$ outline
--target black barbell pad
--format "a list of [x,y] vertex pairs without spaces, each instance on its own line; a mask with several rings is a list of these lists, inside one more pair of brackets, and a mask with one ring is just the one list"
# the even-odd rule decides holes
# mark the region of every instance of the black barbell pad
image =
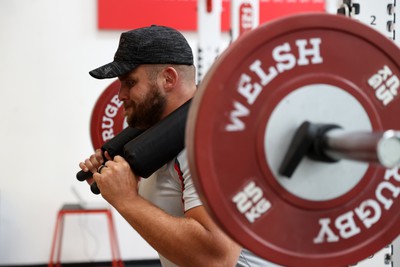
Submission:
[[128,143],[124,147],[124,156],[130,165],[131,169],[140,177],[147,178],[158,169],[178,155],[184,148],[186,122],[191,100],[189,100],[162,120]]

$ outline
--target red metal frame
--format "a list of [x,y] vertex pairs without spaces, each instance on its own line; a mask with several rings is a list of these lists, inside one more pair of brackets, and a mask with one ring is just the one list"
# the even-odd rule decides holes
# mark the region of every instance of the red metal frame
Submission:
[[74,209],[66,209],[62,208],[58,213],[53,238],[50,256],[48,267],[54,267],[54,255],[57,247],[56,259],[55,266],[59,267],[60,263],[63,233],[64,222],[64,218],[66,215],[79,214],[81,215],[86,214],[102,214],[106,215],[110,240],[112,260],[112,267],[124,267],[124,263],[121,259],[119,249],[117,237],[113,221],[112,213],[110,209],[84,209],[80,208]]

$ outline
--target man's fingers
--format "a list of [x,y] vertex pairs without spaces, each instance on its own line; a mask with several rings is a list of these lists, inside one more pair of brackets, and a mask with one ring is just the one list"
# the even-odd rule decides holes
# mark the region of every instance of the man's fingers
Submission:
[[84,162],[80,162],[79,165],[79,166],[84,172],[88,172],[89,170],[86,166]]
[[104,162],[103,151],[100,149],[96,149],[96,150],[94,155],[98,163],[99,162],[101,164],[105,163]]
[[89,185],[91,185],[94,181],[94,179],[93,178],[89,178],[87,179],[86,180]]
[[98,173],[102,174],[101,173],[103,168],[107,168],[107,166],[105,165],[101,165],[98,169]]
[[102,163],[103,165],[104,160],[102,156],[101,155],[99,156],[97,152],[95,154],[91,155],[89,159],[92,163],[94,165],[98,165],[99,167]]
[[88,159],[86,159],[84,163],[89,170],[93,173],[97,172],[98,169],[102,164],[95,159],[94,155],[93,155]]
[[114,162],[121,162],[126,161],[124,158],[118,155],[114,157]]
[[113,160],[111,156],[109,155],[108,151],[105,151],[104,155],[107,160],[109,161]]

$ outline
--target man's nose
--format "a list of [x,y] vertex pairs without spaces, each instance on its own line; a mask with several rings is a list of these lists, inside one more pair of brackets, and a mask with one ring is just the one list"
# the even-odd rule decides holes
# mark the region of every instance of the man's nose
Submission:
[[118,93],[118,97],[120,101],[123,101],[128,99],[129,95],[128,92],[129,94],[129,89],[128,91],[125,87],[124,89],[124,86],[121,86]]

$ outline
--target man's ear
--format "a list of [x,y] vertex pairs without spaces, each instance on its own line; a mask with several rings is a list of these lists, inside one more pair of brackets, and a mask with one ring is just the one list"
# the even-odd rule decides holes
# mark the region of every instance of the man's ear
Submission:
[[177,84],[179,76],[178,73],[175,68],[174,68],[170,66],[170,67],[165,68],[163,71],[163,75],[164,87],[166,91],[169,91],[173,89]]

